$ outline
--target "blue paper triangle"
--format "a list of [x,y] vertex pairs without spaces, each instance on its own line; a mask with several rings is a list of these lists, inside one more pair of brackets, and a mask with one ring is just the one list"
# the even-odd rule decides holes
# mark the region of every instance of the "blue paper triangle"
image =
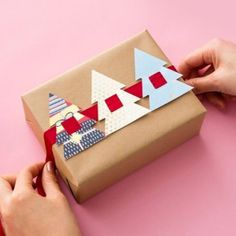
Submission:
[[[167,82],[168,83],[175,81],[181,77],[182,75],[172,70],[165,67],[160,67],[158,71],[155,71],[155,73],[160,72]],[[143,93],[143,97],[145,97],[155,92],[156,89],[153,86],[149,78],[151,75],[151,74],[148,76],[146,76],[142,78],[142,85]]]
[[[142,79],[143,97],[149,96],[150,106],[150,110],[154,110],[172,101],[186,93],[190,91],[193,88],[178,80],[183,75],[164,66],[168,63],[145,52],[136,48],[135,49],[135,80]],[[149,77],[159,71],[165,79],[167,83],[162,86],[158,88],[154,87],[149,78]]]
[[182,77],[182,74],[179,73],[168,68],[164,67],[163,66],[160,70],[160,71],[162,75],[166,80],[168,82],[176,80]]
[[145,52],[139,49],[135,48],[134,52],[135,56],[135,78],[136,80],[141,79],[145,77],[149,76],[157,72],[162,67],[167,64],[166,62]]
[[153,91],[150,95],[149,99],[150,103],[150,110],[152,111],[163,106],[172,101],[183,95],[188,92],[192,90],[192,87],[188,85],[177,80],[175,81],[171,81],[159,88],[154,90]]

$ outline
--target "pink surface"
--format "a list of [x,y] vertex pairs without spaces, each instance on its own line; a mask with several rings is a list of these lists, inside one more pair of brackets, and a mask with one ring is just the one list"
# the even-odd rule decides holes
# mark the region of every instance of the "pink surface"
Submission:
[[[235,1],[206,1],[202,0],[194,1],[181,0],[177,1],[132,0],[108,1],[83,1],[73,0],[69,1],[47,0],[36,1],[27,0],[23,1],[0,1],[0,69],[1,91],[0,95],[1,117],[1,144],[0,174],[14,172],[31,163],[44,159],[44,153],[30,129],[25,122],[20,99],[20,95],[26,91],[77,64],[144,29],[148,28],[154,37],[172,61],[177,65],[185,54],[216,36],[236,41],[235,24]],[[196,137],[149,165],[80,206],[76,204],[63,185],[63,189],[70,201],[79,221],[81,230],[84,236],[100,235],[105,236],[128,236],[132,235],[139,236],[174,236],[209,236],[236,235],[235,221],[236,217],[236,154],[235,126],[236,113],[235,104],[231,104],[226,112],[220,112],[206,104],[209,111],[200,136]]]

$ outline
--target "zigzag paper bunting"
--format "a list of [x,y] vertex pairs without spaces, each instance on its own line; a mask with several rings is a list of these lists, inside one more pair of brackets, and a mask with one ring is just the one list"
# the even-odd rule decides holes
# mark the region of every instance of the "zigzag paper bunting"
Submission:
[[[139,49],[134,49],[135,63],[135,78],[138,82],[128,87],[121,83],[105,75],[94,70],[92,72],[92,95],[91,100],[92,106],[81,111],[79,107],[69,102],[50,93],[49,96],[49,115],[50,127],[55,127],[56,133],[56,144],[64,146],[64,157],[68,159],[102,140],[107,136],[126,126],[154,110],[172,101],[186,93],[193,88],[178,80],[182,75],[177,72],[173,66],[166,67],[166,62]],[[135,103],[145,96],[149,96],[149,102],[150,110]],[[94,128],[95,123],[105,119],[105,133],[95,128]]]

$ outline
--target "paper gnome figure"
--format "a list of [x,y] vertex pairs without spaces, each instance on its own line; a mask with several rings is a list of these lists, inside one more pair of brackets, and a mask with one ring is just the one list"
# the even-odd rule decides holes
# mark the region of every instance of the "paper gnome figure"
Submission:
[[136,48],[134,52],[135,56],[135,79],[137,80],[141,79],[142,83],[143,97],[149,96],[149,102],[150,110],[152,111],[172,101],[186,93],[193,89],[193,88],[178,80],[182,75],[164,66],[168,63],[143,51]]
[[105,119],[105,134],[108,135],[124,127],[143,116],[150,112],[149,110],[135,103],[141,99],[122,90],[125,85],[106,76],[98,72],[93,70],[92,73],[92,103],[97,102],[98,108],[98,120],[102,120]]
[[[68,102],[62,98],[57,97],[57,96],[50,93],[49,96],[49,116],[50,126],[56,126],[56,143],[59,145],[64,145],[64,158],[68,159],[86,149],[98,142],[105,138],[105,133],[95,128],[94,127],[96,121],[85,116],[79,113],[79,108],[75,105]],[[76,130],[71,130],[71,127],[75,129]],[[67,122],[69,123],[67,126]]]

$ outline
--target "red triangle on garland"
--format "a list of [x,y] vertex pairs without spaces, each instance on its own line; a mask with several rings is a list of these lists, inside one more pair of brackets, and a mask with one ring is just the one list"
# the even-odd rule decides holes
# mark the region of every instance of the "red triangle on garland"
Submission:
[[172,70],[176,72],[177,72],[176,67],[175,69],[174,65],[170,65],[172,66],[168,66],[168,69]]
[[90,107],[84,110],[80,111],[80,113],[94,120],[98,121],[98,106],[99,105],[95,104]]
[[142,98],[143,93],[142,92],[142,81],[138,81],[137,83],[132,85],[132,86],[129,87],[124,89],[124,91],[133,95],[137,97]]

